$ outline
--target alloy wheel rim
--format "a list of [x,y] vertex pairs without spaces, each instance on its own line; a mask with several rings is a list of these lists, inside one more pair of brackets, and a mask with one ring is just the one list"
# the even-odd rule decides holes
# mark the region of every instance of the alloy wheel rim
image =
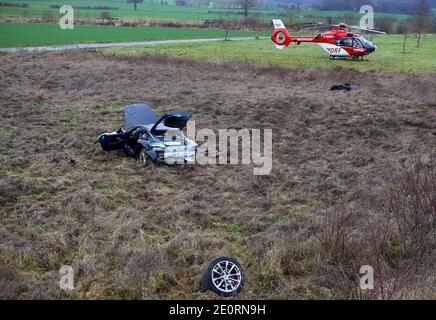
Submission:
[[212,271],[212,283],[218,290],[222,292],[229,293],[234,291],[238,289],[241,283],[242,279],[241,271],[237,265],[230,261],[227,260],[218,262],[213,268]]

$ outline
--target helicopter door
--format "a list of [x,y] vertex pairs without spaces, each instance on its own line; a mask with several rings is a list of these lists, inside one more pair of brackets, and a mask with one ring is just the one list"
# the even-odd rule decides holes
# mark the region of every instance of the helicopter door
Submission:
[[353,56],[360,56],[364,54],[365,53],[365,49],[360,39],[354,38],[353,41]]
[[321,44],[326,47],[326,51],[330,56],[337,57],[345,57],[349,56],[349,55],[348,51],[344,48],[352,48],[352,39],[350,38],[345,38],[337,40],[335,44]]

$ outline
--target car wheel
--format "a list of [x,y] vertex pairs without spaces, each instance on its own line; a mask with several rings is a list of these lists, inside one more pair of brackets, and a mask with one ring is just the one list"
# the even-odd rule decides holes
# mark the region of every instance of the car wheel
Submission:
[[151,162],[151,158],[149,157],[147,153],[147,149],[142,147],[139,152],[138,157],[138,159],[143,166],[145,167]]
[[244,283],[244,275],[243,270],[239,262],[232,258],[228,257],[221,257],[212,261],[206,268],[203,273],[203,289],[210,290],[219,295],[227,297],[236,295],[241,289]]

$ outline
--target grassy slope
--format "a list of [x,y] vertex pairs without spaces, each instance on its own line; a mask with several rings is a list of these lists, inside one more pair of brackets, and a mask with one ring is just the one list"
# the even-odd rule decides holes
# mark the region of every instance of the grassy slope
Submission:
[[[369,264],[367,252],[372,234],[385,228],[364,229],[368,224],[368,209],[359,204],[380,191],[393,170],[435,147],[434,132],[431,128],[436,88],[432,75],[418,75],[354,72],[349,69],[322,70],[314,69],[285,70],[244,64],[223,65],[153,56],[124,57],[77,50],[42,54],[2,54],[0,90],[0,162],[0,233],[1,237],[0,256],[1,298],[152,299],[219,298],[209,292],[198,291],[203,266],[217,256],[228,255],[237,258],[243,265],[247,276],[245,286],[238,299],[311,299],[350,298],[359,281],[356,265]],[[122,125],[122,105],[148,101],[159,114],[169,111],[185,111],[191,113],[198,129],[241,128],[273,128],[273,170],[270,176],[253,176],[252,166],[213,165],[178,168],[165,166],[144,168],[136,161],[118,152],[102,152],[96,141],[98,134]],[[436,292],[421,275],[414,273],[399,285],[404,298],[435,299]],[[352,199],[347,206],[354,215],[335,218],[341,225],[318,225],[324,218],[324,206],[337,205]],[[59,267],[70,264],[75,270],[75,290],[66,292],[59,289]],[[344,79],[360,86],[354,93],[328,92],[329,85]],[[387,246],[388,261],[403,262],[393,239],[393,245]],[[432,275],[435,271],[419,263],[420,272]],[[349,220],[360,227],[349,228]],[[373,209],[371,216],[380,213]]]
[[[88,26],[81,25],[77,26],[72,30],[62,30],[58,25],[52,24],[20,24],[0,23],[0,46],[4,47],[13,46],[61,44],[76,43],[99,42],[132,41],[151,39],[183,39],[225,37],[225,31],[219,30],[185,29],[169,28],[142,28],[120,27]],[[246,36],[255,36],[256,32],[233,31],[228,34],[233,37]]]
[[[429,35],[424,41],[421,48],[416,48],[416,41],[413,37],[408,40],[407,53],[402,55],[402,36],[393,35],[389,36],[375,37],[374,41],[378,44],[379,48],[375,53],[367,57],[365,61],[354,62],[350,60],[332,60],[315,45],[305,44],[298,46],[293,45],[289,48],[282,50],[275,49],[270,40],[263,40],[236,42],[181,44],[173,44],[154,46],[144,46],[104,49],[108,52],[124,54],[138,54],[146,52],[203,59],[214,61],[242,61],[263,64],[271,63],[286,67],[318,67],[325,68],[337,66],[350,67],[362,70],[369,70],[374,69],[392,71],[403,71],[412,73],[436,71],[436,60],[433,55],[436,50],[436,35]],[[219,51],[219,56],[215,53]]]

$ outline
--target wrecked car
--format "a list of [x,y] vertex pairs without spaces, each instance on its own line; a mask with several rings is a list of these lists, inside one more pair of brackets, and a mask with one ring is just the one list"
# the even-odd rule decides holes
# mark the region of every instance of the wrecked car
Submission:
[[113,132],[101,134],[98,138],[103,151],[122,150],[127,155],[133,157],[137,157],[141,163],[145,166],[152,162],[158,164],[173,164],[194,163],[196,150],[198,145],[184,135],[182,130],[186,127],[187,123],[192,116],[184,112],[167,112],[160,119],[150,106],[143,104],[128,105],[124,109],[124,128],[120,128]]

